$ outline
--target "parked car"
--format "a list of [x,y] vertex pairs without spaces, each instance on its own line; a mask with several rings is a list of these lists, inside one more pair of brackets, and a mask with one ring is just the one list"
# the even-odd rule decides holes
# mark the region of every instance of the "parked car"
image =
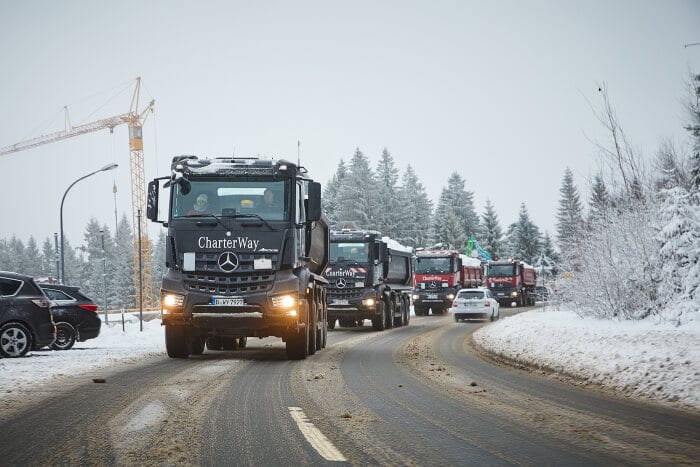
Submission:
[[455,320],[480,318],[489,319],[493,321],[500,317],[500,309],[498,301],[492,294],[488,288],[482,287],[477,288],[468,288],[459,290],[450,310],[453,315]]
[[25,355],[33,348],[38,348],[50,345],[54,342],[56,335],[56,327],[53,320],[49,301],[32,277],[11,272],[0,272],[0,356],[5,357],[21,357]]
[[73,347],[76,341],[80,342],[98,337],[101,327],[101,320],[97,313],[98,305],[91,299],[80,292],[78,287],[54,284],[38,283],[52,303],[52,312],[56,326],[56,340],[50,345],[53,350],[67,350]]

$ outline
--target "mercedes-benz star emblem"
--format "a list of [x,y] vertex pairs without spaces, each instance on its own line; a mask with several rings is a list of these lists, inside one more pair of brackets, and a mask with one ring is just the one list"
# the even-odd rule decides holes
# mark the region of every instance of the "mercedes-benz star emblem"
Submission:
[[219,267],[222,272],[226,273],[230,273],[236,270],[239,264],[239,260],[236,254],[232,252],[223,252],[219,257],[217,261]]
[[430,288],[436,288],[436,284],[437,285],[435,282],[431,282],[429,285]]
[[347,283],[345,279],[343,278],[338,278],[336,281],[336,287],[341,289],[346,287]]

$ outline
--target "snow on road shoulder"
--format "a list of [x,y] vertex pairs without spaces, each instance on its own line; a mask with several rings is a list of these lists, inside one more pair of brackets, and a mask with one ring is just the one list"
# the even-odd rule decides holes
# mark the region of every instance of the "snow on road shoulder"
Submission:
[[103,325],[99,337],[76,343],[73,349],[65,351],[33,350],[24,358],[0,358],[0,396],[0,400],[16,398],[28,389],[48,385],[60,378],[79,375],[119,363],[132,363],[153,355],[165,355],[164,332],[158,319],[143,323],[143,329],[141,333],[138,321],[126,323],[124,333],[121,324],[110,327]]
[[591,318],[581,318],[571,311],[553,311],[524,312],[501,320],[474,333],[475,342],[486,350],[520,362],[563,373],[628,394],[675,403],[700,409],[700,323],[695,322],[679,327],[642,321],[613,322]]

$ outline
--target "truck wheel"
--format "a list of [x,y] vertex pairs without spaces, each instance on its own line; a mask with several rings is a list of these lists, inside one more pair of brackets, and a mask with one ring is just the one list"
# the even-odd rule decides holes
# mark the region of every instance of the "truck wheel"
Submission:
[[404,309],[405,313],[405,325],[409,325],[411,316],[410,309],[410,298],[406,297],[404,299],[405,305]]
[[373,330],[378,331],[382,331],[386,329],[385,322],[386,324],[385,315],[385,307],[383,301],[379,301],[377,305],[379,309],[378,316],[372,317],[372,322]]
[[185,326],[167,325],[165,327],[165,332],[166,350],[169,357],[174,358],[187,358],[189,355],[189,345],[188,330]]
[[221,339],[222,347],[223,350],[234,350],[238,349],[238,339],[236,338],[227,337]]
[[328,322],[325,318],[323,321],[321,345],[321,348],[325,348],[327,344],[327,338]]
[[217,337],[209,337],[205,338],[206,346],[209,350],[223,350],[222,341],[220,337],[216,336]]
[[385,316],[386,322],[386,329],[390,329],[393,328],[394,320],[395,306],[395,302],[391,299],[388,304],[389,305],[384,307],[386,312]]
[[314,355],[317,349],[318,330],[317,327],[318,321],[315,301],[312,300],[308,302],[309,314],[309,321],[308,319],[309,328],[308,351],[308,355]]
[[404,325],[405,323],[404,318],[405,320],[405,311],[404,313],[405,308],[404,306],[405,304],[403,299],[399,297],[398,304],[399,309],[400,315],[401,316],[395,317],[394,316],[393,323],[395,327],[400,327]]
[[305,318],[305,325],[303,328],[290,331],[286,339],[286,353],[288,358],[294,360],[299,360],[304,359],[308,356],[309,344],[309,335],[310,331],[308,309]]
[[191,336],[189,343],[189,353],[192,355],[200,355],[203,353],[205,346],[205,338],[200,336]]

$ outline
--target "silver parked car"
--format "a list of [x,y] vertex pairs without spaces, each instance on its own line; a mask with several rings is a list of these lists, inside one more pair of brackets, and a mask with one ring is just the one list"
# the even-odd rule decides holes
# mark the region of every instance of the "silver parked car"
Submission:
[[450,310],[453,315],[456,322],[462,319],[473,319],[477,318],[495,320],[499,318],[499,304],[488,288],[482,287],[477,288],[460,289],[454,300]]

